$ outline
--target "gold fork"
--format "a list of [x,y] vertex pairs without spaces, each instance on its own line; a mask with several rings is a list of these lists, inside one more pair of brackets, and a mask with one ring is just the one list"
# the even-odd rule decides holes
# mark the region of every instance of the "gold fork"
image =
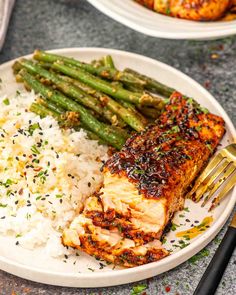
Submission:
[[226,147],[218,152],[211,160],[200,176],[199,176],[190,192],[186,196],[190,198],[196,202],[200,201],[204,196],[204,200],[201,207],[203,207],[212,196],[220,189],[222,189],[216,195],[212,202],[211,206],[209,210],[210,211],[216,207],[224,197],[233,187],[236,183],[236,144],[231,144]]

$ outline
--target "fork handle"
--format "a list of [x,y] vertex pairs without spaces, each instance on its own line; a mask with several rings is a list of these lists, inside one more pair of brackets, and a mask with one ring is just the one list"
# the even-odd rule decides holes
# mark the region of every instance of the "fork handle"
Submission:
[[235,248],[236,244],[236,228],[230,225],[224,237],[217,250],[205,272],[202,277],[193,295],[214,295],[217,288],[223,275],[229,261]]

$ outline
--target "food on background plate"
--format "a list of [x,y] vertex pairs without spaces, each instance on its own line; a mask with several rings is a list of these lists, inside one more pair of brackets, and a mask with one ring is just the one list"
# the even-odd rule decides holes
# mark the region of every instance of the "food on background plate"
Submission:
[[185,0],[181,1],[177,0],[134,0],[137,2],[159,13],[174,17],[191,20],[198,21],[211,21],[218,20],[224,17],[227,21],[227,15],[231,15],[230,16],[229,20],[236,18],[235,11],[235,7],[236,5],[235,0],[209,0],[205,1],[199,0]]
[[[30,93],[25,92],[19,93],[13,98],[2,97],[1,147],[3,151],[2,167],[10,167],[1,171],[1,182],[2,196],[0,200],[0,231],[6,234],[14,233],[17,239],[17,243],[25,247],[46,246],[47,251],[53,256],[67,255],[73,253],[72,248],[64,247],[60,240],[61,236],[64,245],[80,249],[89,254],[113,263],[129,267],[159,260],[169,254],[162,244],[163,235],[175,212],[182,209],[187,190],[213,153],[224,133],[224,122],[220,117],[211,114],[192,99],[184,96],[173,89],[153,79],[128,68],[122,71],[117,70],[110,55],[88,63],[81,62],[72,58],[36,50],[32,60],[21,59],[14,63],[13,68],[17,81],[22,83]],[[106,161],[101,173],[102,161]]]

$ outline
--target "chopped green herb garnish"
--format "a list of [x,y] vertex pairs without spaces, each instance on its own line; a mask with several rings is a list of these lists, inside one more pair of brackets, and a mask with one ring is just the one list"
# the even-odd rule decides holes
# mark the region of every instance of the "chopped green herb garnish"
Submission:
[[190,212],[188,207],[182,209],[186,212]]
[[177,126],[173,126],[171,129],[173,133],[177,133],[181,131],[180,130],[179,126],[175,125]]
[[171,13],[171,11],[169,7],[167,7],[166,11],[166,15],[170,15]]
[[210,144],[206,144],[206,146],[210,151],[211,153],[213,150]]
[[31,218],[31,214],[27,213],[26,216],[27,220]]
[[0,182],[0,186],[1,185],[7,188],[14,183],[13,180],[9,179],[8,178],[4,184],[4,182]]
[[58,194],[57,193],[56,198],[62,198],[64,196],[60,194]]
[[177,228],[178,227],[180,226],[174,223],[172,223],[171,228],[172,231],[175,231]]
[[10,105],[10,102],[8,98],[7,98],[3,100],[3,103],[6,105]]
[[162,241],[162,244],[164,244],[168,241],[167,240],[165,237]]
[[36,146],[37,145],[33,145],[31,148],[31,150],[33,153],[34,154],[40,154],[40,152]]
[[7,207],[7,204],[4,204],[0,203],[0,207],[3,208]]
[[191,264],[195,264],[196,262],[197,261],[203,258],[204,257],[205,257],[209,256],[210,252],[208,249],[204,249],[192,257],[188,260]]
[[216,244],[220,244],[221,240],[220,238],[215,238],[214,243]]
[[198,131],[201,131],[202,127],[201,126],[197,126],[194,128]]
[[31,137],[33,134],[33,133],[35,130],[40,128],[39,123],[35,123],[35,124],[30,125],[28,131]]
[[145,174],[145,171],[140,169],[135,169],[132,171],[136,174],[142,175]]
[[187,101],[188,104],[192,104],[194,102],[193,98],[188,98]]
[[205,114],[209,113],[209,110],[208,109],[201,106],[198,107],[198,108],[201,112]]
[[147,285],[145,284],[141,284],[136,286],[135,286],[132,288],[131,295],[137,295],[142,294],[140,293],[147,289]]

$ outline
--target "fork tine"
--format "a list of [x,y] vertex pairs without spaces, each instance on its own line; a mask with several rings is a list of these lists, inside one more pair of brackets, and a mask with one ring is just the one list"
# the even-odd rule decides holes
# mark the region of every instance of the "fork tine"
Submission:
[[205,198],[203,204],[202,202],[202,207],[204,207],[207,202],[213,195],[223,184],[227,179],[236,169],[236,167],[232,164],[230,164],[230,165],[220,178],[216,183],[209,187],[207,188],[211,191],[209,193]]
[[202,197],[207,190],[221,173],[223,172],[230,163],[230,162],[226,160],[226,161],[223,162],[221,166],[220,164],[219,166],[216,170],[212,175],[208,175],[202,183],[197,190],[195,194],[195,201],[198,202]]
[[212,204],[209,210],[210,211],[216,207],[223,198],[232,188],[236,183],[236,175],[235,173],[227,183],[225,186],[218,195],[212,202]]
[[195,184],[191,190],[187,195],[187,197],[190,197],[195,192],[205,179],[205,178],[209,176],[218,164],[223,160],[223,157],[220,153],[215,156],[214,156],[207,166],[207,167],[198,178],[195,183]]

